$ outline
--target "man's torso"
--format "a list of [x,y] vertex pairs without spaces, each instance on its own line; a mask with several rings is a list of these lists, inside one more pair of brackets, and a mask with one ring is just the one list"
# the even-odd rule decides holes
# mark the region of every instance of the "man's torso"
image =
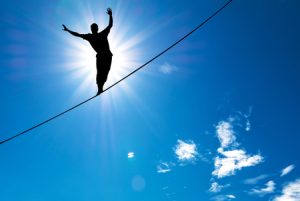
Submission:
[[112,54],[110,50],[109,43],[107,38],[107,34],[103,31],[96,34],[86,34],[82,37],[86,40],[89,41],[89,42],[93,48],[98,54],[103,55],[108,55],[112,56]]

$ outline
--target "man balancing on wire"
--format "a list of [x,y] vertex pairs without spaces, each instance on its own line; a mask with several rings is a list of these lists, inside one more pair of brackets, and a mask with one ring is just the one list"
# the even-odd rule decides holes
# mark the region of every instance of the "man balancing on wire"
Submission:
[[61,25],[63,26],[63,30],[66,31],[75,36],[80,37],[88,41],[92,47],[97,53],[96,58],[96,63],[97,71],[96,80],[98,87],[98,91],[96,95],[98,95],[103,92],[103,86],[107,79],[108,74],[110,70],[112,59],[112,54],[109,47],[109,43],[107,38],[110,31],[113,25],[112,11],[109,7],[107,10],[107,14],[109,15],[109,24],[105,29],[100,32],[98,32],[98,26],[95,22],[91,26],[91,32],[93,33],[84,34],[80,34],[76,32],[69,30],[65,25]]

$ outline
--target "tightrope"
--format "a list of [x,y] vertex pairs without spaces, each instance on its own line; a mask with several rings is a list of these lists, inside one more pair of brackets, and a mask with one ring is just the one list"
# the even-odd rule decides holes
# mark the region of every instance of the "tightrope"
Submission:
[[[221,11],[233,1],[234,0],[229,0],[229,1],[216,11],[204,21],[202,22],[189,32],[177,41],[167,48],[145,63],[124,77],[107,88],[103,91],[100,95],[104,93],[106,91],[117,85],[119,83],[135,73],[165,53],[182,41],[185,39],[197,30],[204,25]],[[11,140],[20,136],[28,132],[45,124],[63,115],[93,99],[98,96],[96,95],[92,97],[58,114],[42,122],[23,131],[19,132],[19,133],[0,142],[0,145]]]

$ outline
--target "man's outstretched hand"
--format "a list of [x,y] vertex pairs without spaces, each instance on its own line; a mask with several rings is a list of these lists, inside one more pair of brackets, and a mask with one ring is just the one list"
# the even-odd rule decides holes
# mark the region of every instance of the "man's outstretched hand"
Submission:
[[69,31],[69,30],[63,23],[62,27],[63,25],[63,29],[61,29],[65,31]]
[[107,8],[107,14],[111,16],[112,15],[112,11],[111,8]]

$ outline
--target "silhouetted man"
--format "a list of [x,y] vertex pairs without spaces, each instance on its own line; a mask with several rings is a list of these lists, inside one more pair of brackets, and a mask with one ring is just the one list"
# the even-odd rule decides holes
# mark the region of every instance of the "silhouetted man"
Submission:
[[109,43],[107,37],[113,24],[112,11],[109,7],[107,10],[107,14],[109,15],[109,24],[105,29],[100,32],[98,32],[98,26],[95,22],[91,26],[91,31],[92,33],[85,34],[81,34],[74,32],[70,30],[64,25],[62,25],[64,29],[62,30],[66,31],[75,36],[80,37],[88,41],[96,52],[97,52],[96,59],[97,72],[96,81],[98,86],[98,90],[97,95],[98,95],[103,92],[103,86],[107,79],[108,74],[110,70],[112,59],[112,54],[109,47]]

